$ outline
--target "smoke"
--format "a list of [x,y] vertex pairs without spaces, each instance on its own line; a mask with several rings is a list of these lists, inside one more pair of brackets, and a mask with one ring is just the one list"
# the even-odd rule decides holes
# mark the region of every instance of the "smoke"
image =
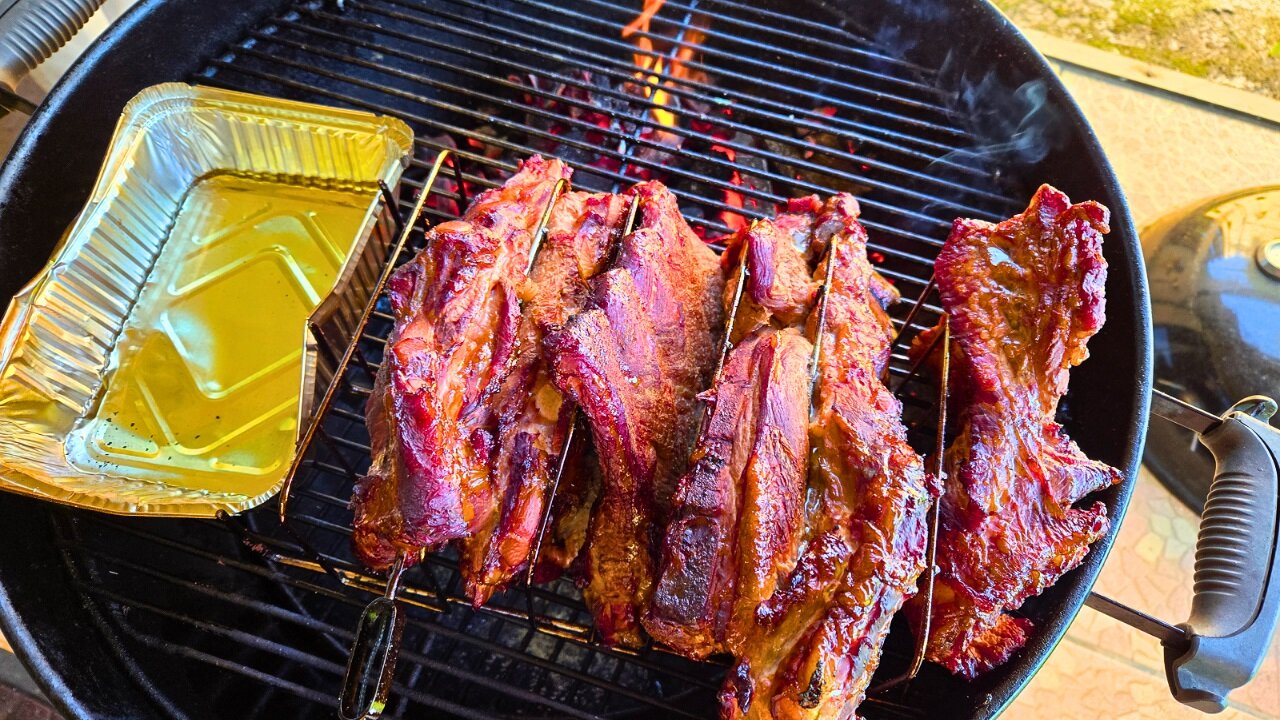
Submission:
[[999,79],[995,71],[988,71],[976,83],[966,78],[961,79],[956,108],[981,142],[974,146],[958,149],[943,156],[942,160],[962,161],[971,164],[976,160],[1008,165],[1029,166],[1038,164],[1065,138],[1067,126],[1060,107],[1048,101],[1049,87],[1043,79],[1028,80],[1012,90]]

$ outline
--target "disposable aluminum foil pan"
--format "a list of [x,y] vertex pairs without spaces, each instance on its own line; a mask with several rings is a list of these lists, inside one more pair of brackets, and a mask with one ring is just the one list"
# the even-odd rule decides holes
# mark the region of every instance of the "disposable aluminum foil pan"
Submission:
[[279,491],[315,402],[333,371],[317,353],[314,332],[348,333],[365,307],[397,228],[377,182],[395,188],[412,150],[413,135],[402,121],[358,112],[181,84],[164,84],[145,89],[126,106],[91,197],[45,269],[15,297],[0,325],[0,488],[66,503],[115,513],[202,517],[252,508]]

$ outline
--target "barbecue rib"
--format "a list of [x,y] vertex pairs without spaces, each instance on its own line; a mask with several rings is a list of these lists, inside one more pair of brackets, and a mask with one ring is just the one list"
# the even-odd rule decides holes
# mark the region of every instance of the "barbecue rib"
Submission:
[[[815,195],[792,199],[788,203],[787,212],[779,215],[773,221],[774,225],[786,235],[790,236],[795,247],[803,252],[811,266],[825,253],[830,236],[844,229],[847,213],[835,208],[847,201],[840,199],[852,196],[842,194],[828,199],[825,203]],[[890,281],[873,271],[869,279],[870,291],[883,308],[887,308],[900,299],[900,294]]]
[[813,226],[810,218],[804,232],[783,232],[773,221],[757,220],[730,238],[720,264],[728,273],[723,302],[727,318],[732,311],[741,272],[747,272],[736,316],[731,322],[734,346],[711,390],[704,394],[706,417],[687,472],[679,482],[660,557],[660,575],[644,625],[656,639],[697,660],[725,649],[726,640],[750,632],[756,609],[793,567],[801,535],[808,448],[807,420],[810,406],[808,359],[813,346],[795,330],[810,310],[818,285],[804,256]]
[[[553,208],[544,242],[520,294],[523,308],[511,369],[491,403],[496,410],[496,441],[490,474],[497,510],[477,525],[475,533],[461,542],[461,566],[466,592],[476,606],[483,604],[525,567],[538,532],[551,479],[559,463],[574,411],[551,381],[550,372],[543,358],[542,340],[545,326],[562,324],[582,309],[587,299],[587,281],[602,270],[611,244],[622,229],[629,200],[624,195],[576,193],[561,195]],[[565,462],[571,485],[578,472],[581,450],[579,443]]]
[[[801,325],[810,310],[819,285],[811,276],[811,267],[804,254],[812,233],[788,232],[772,221],[763,220],[754,222],[730,238],[721,259],[728,276],[725,289],[725,312],[731,312],[740,272],[748,272],[743,294],[733,326],[732,341],[736,343],[762,326],[787,327]],[[778,219],[790,223],[798,215],[784,215]]]
[[427,232],[424,249],[390,278],[387,288],[395,323],[365,414],[374,459],[368,474],[355,484],[353,538],[358,557],[372,569],[386,569],[401,551],[411,563],[421,548],[433,547],[473,532],[494,510],[494,499],[487,469],[493,444],[491,398],[506,375],[515,346],[520,317],[517,287],[524,280],[533,231],[559,180],[571,173],[562,162],[534,156],[503,186],[480,194],[461,220],[443,223]]
[[808,450],[809,383],[807,369],[812,347],[795,329],[776,330],[765,326],[737,344],[729,355],[720,377],[708,394],[708,417],[691,459],[691,468],[679,483],[673,502],[675,514],[665,533],[660,576],[644,624],[653,637],[697,660],[724,649],[726,639],[746,636],[754,625],[755,611],[793,567],[800,543]]
[[591,281],[591,307],[547,334],[545,341],[556,385],[585,412],[603,470],[603,486],[592,517],[585,553],[585,597],[606,644],[638,645],[643,641],[638,612],[647,602],[654,582],[653,535],[661,524],[676,480],[685,468],[696,423],[696,394],[706,386],[716,358],[717,335],[723,323],[720,303],[723,281],[714,252],[700,241],[681,217],[674,196],[660,183],[648,182],[633,189],[642,205],[636,231],[621,240],[615,265]]
[[[876,294],[889,286],[878,279],[866,257],[866,234],[857,222],[858,206],[851,196],[841,195],[829,200],[816,220],[814,238],[836,248],[829,296],[814,415],[811,422],[810,507],[805,548],[791,576],[756,612],[757,628],[732,650],[739,660],[721,688],[722,718],[846,718],[852,716],[876,667],[891,618],[912,593],[924,565],[927,536],[926,515],[937,489],[907,441],[898,402],[877,378],[888,360],[891,325]],[[810,314],[810,332],[816,332],[820,309]]]
[[[1069,368],[1087,358],[1086,342],[1103,325],[1106,263],[1101,254],[1102,234],[1108,232],[1108,210],[1094,202],[1071,205],[1066,195],[1046,185],[1037,191],[1025,213],[998,224],[958,219],[936,262],[935,275],[942,304],[950,316],[953,356],[950,388],[960,428],[945,457],[949,477],[943,499],[938,547],[939,574],[936,580],[928,658],[969,679],[1001,663],[1025,642],[1031,622],[1007,614],[1083,561],[1091,543],[1107,533],[1108,522],[1102,502],[1083,510],[1071,507],[1083,496],[1120,481],[1119,471],[1087,458],[1054,420],[1059,399],[1066,392]],[[918,628],[922,610],[917,602],[912,614]],[[912,347],[918,356],[926,346],[924,339]]]

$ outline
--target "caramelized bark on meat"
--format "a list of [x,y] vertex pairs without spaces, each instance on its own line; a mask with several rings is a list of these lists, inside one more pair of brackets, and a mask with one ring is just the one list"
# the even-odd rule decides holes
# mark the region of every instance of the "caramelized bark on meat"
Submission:
[[[498,508],[476,527],[475,533],[461,543],[461,566],[466,592],[477,606],[485,603],[494,592],[507,585],[526,565],[540,526],[549,487],[561,457],[574,411],[551,381],[550,371],[543,357],[542,340],[545,326],[561,324],[581,310],[587,299],[587,281],[603,269],[611,243],[616,240],[625,219],[628,199],[616,194],[567,193],[557,200],[548,224],[548,232],[526,283],[519,289],[523,310],[510,371],[491,402],[496,410],[496,441],[489,475]],[[574,455],[566,460],[566,472],[576,473],[572,466],[581,460],[581,447],[568,449]]]
[[[811,510],[807,517],[806,545],[790,578],[757,610],[755,631],[729,647],[738,659],[721,692],[723,718],[845,718],[853,715],[875,670],[891,618],[914,590],[923,566],[927,539],[926,514],[936,488],[907,442],[897,399],[877,379],[888,360],[891,325],[873,289],[875,274],[866,256],[866,235],[856,220],[859,208],[851,196],[840,195],[828,202],[816,222],[827,242],[836,239],[818,383],[815,411],[809,430],[814,452],[810,465]],[[810,332],[816,332],[818,308],[810,315]]]
[[492,443],[492,395],[506,376],[514,349],[520,314],[517,289],[524,278],[533,231],[559,180],[570,175],[563,163],[534,156],[505,185],[479,195],[462,220],[443,223],[427,232],[424,250],[394,274],[386,287],[395,323],[365,415],[374,459],[369,473],[357,483],[354,495],[353,539],[358,557],[374,570],[389,567],[398,551],[412,559],[420,548],[433,547],[473,532],[495,509],[487,469]]
[[[812,266],[825,252],[830,238],[834,233],[843,231],[845,213],[839,207],[852,200],[852,196],[840,194],[827,199],[824,203],[815,195],[788,200],[787,212],[774,217],[773,223],[783,234],[790,237],[794,246],[802,252]],[[887,308],[901,298],[895,286],[878,272],[873,272],[868,280],[871,292],[883,308]]]
[[720,263],[728,275],[725,287],[724,302],[726,313],[731,312],[741,272],[747,274],[730,340],[736,343],[760,327],[786,327],[800,325],[809,311],[820,284],[811,277],[811,268],[803,253],[808,236],[801,238],[802,245],[797,245],[796,236],[783,230],[773,221],[759,220],[730,237]]
[[815,265],[825,252],[828,235],[824,237],[815,237],[814,230],[819,216],[823,213],[824,203],[816,194],[789,200],[786,212],[776,216],[772,221],[776,228],[791,240],[791,244],[803,255],[807,263],[811,266]]
[[698,239],[680,215],[673,195],[658,183],[645,183],[634,188],[642,203],[637,230],[622,240],[615,265],[592,281],[590,308],[546,335],[545,341],[556,385],[584,410],[603,469],[603,484],[588,533],[584,567],[584,595],[606,644],[637,645],[643,641],[638,610],[646,604],[654,583],[653,534],[659,526],[676,479],[685,469],[696,421],[696,394],[706,385],[713,367],[722,323],[720,304],[723,281],[715,254]]
[[801,537],[808,445],[809,381],[807,369],[812,347],[795,329],[776,330],[765,326],[736,345],[728,356],[722,374],[708,394],[708,417],[685,476],[680,481],[674,499],[675,515],[667,529],[661,557],[662,572],[644,626],[657,639],[691,657],[701,658],[724,649],[725,640],[744,636],[753,630],[756,609],[793,568]]
[[[1001,663],[1024,644],[1031,622],[1007,614],[1081,562],[1092,543],[1107,533],[1108,521],[1102,502],[1081,509],[1072,506],[1085,495],[1120,481],[1117,470],[1087,458],[1054,420],[1059,399],[1066,392],[1069,369],[1087,358],[1086,341],[1103,325],[1106,264],[1101,253],[1102,234],[1108,232],[1108,210],[1092,201],[1072,206],[1064,194],[1046,185],[1039,189],[1025,213],[998,224],[958,219],[935,264],[935,274],[943,308],[949,313],[953,346],[951,393],[961,426],[945,457],[948,476],[942,507],[929,659],[970,678]],[[918,628],[922,609],[917,602],[913,614]]]
[[733,312],[740,279],[743,290],[732,325],[733,347],[714,386],[703,395],[707,414],[687,474],[680,480],[662,547],[659,582],[644,623],[654,637],[690,657],[699,658],[724,650],[726,642],[752,631],[755,611],[793,567],[800,537],[808,448],[809,381],[807,368],[811,345],[796,330],[810,310],[818,287],[805,254],[811,243],[816,214],[779,217],[786,230],[769,220],[757,220],[730,238],[720,264],[729,276],[722,298],[726,316]]

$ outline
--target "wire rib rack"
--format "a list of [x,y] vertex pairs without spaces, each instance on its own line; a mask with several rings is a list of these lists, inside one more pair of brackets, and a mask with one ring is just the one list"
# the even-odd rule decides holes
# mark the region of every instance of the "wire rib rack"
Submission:
[[[731,231],[731,217],[770,217],[790,196],[856,190],[877,268],[907,296],[923,299],[908,323],[909,302],[893,310],[905,338],[937,321],[940,308],[924,299],[937,249],[955,216],[998,219],[1018,209],[978,153],[935,70],[902,61],[833,17],[793,17],[735,0],[668,1],[645,32],[661,50],[641,51],[620,31],[640,11],[637,3],[592,0],[564,3],[536,0],[347,0],[341,3],[302,2],[272,18],[217,58],[192,81],[396,115],[416,127],[417,150],[397,201],[412,232],[393,264],[416,251],[425,223],[455,218],[472,192],[501,184],[519,156],[558,154],[574,167],[577,189],[617,190],[652,174],[673,186],[693,227],[709,238]],[[288,523],[280,525],[276,505],[212,522],[125,520],[64,510],[57,525],[66,562],[110,636],[120,638],[122,658],[146,657],[135,673],[175,718],[189,715],[168,703],[166,687],[199,687],[213,717],[327,717],[332,714],[360,610],[384,585],[353,561],[350,549],[350,486],[370,462],[363,410],[391,323],[385,306],[374,306],[289,495]],[[653,647],[634,652],[604,648],[592,642],[590,616],[570,581],[508,591],[478,611],[464,597],[454,556],[435,552],[406,576],[400,600],[408,612],[389,717],[714,717],[722,665],[690,662]],[[623,89],[636,79],[635,54],[668,61],[693,44],[698,50],[680,75],[651,69],[643,75],[680,103],[670,134],[685,140],[678,165],[653,132],[654,97]],[[934,389],[905,392],[914,441],[932,448]],[[861,710],[869,718],[921,717],[920,705],[899,689],[872,696]],[[913,649],[908,632],[894,631],[878,682],[909,669]],[[901,383],[912,371],[900,344],[890,370]],[[737,175],[751,175],[755,184],[733,183]],[[838,66],[829,77],[812,68]],[[429,192],[418,219],[413,208]],[[346,347],[329,348],[340,360]]]

